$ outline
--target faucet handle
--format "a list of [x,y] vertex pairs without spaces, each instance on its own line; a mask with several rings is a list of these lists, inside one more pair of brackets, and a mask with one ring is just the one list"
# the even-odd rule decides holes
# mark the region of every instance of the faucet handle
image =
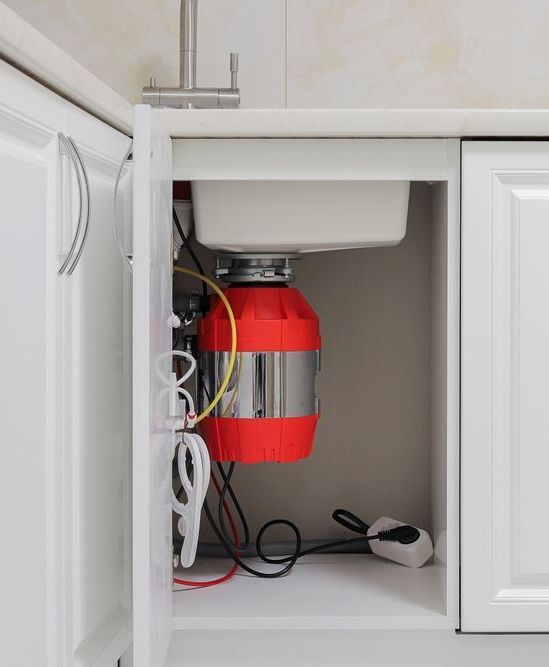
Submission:
[[231,52],[230,55],[230,61],[231,83],[231,89],[235,90],[238,88],[237,79],[237,75],[239,68],[239,53]]

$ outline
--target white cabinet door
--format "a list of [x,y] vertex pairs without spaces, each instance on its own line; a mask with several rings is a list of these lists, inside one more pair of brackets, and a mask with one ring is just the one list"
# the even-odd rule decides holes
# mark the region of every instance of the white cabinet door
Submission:
[[462,630],[470,632],[549,632],[549,391],[549,142],[465,142],[463,146],[462,303],[462,468],[461,600]]
[[162,667],[170,639],[172,622],[171,601],[172,576],[171,493],[171,464],[174,433],[169,417],[169,390],[166,382],[171,370],[172,333],[169,322],[172,305],[171,231],[172,179],[171,141],[168,136],[156,131],[154,125],[155,115],[149,106],[138,105],[136,109],[134,126],[133,175],[134,194],[133,205],[133,498],[133,559],[134,667]]
[[60,433],[55,401],[60,385],[55,363],[58,329],[58,267],[59,179],[60,161],[57,134],[63,120],[62,103],[6,64],[0,61],[0,87],[4,93],[0,105],[0,311],[1,315],[0,344],[0,521],[1,532],[0,569],[3,581],[0,596],[0,663],[14,667],[55,665],[58,632],[55,616],[57,591],[54,580],[52,551],[55,545],[53,489],[50,481]]
[[[0,87],[4,93],[0,107],[0,263],[3,279],[0,284],[0,411],[2,430],[0,453],[0,523],[2,534],[0,565],[4,583],[0,599],[0,663],[14,667],[112,667],[130,642],[130,518],[129,513],[130,381],[129,276],[125,276],[112,227],[112,193],[117,167],[129,139],[79,110],[5,63],[0,62]],[[74,168],[59,139],[60,132],[73,136],[83,158],[90,181],[91,218],[87,243],[73,274],[58,273],[74,236],[79,203]]]
[[[98,120],[66,104],[65,133],[73,139],[84,166],[88,182],[90,215],[87,235],[80,258],[71,275],[66,275],[63,282],[65,411],[66,415],[63,461],[63,485],[66,501],[59,511],[63,524],[64,545],[62,559],[65,583],[64,610],[64,645],[67,664],[82,666],[113,665],[129,644],[131,631],[131,529],[130,492],[131,400],[129,303],[131,292],[130,277],[117,245],[113,223],[113,189],[119,165],[130,140]],[[82,196],[85,202],[88,195],[84,186]],[[77,218],[77,211],[72,210],[71,219]],[[78,196],[71,199],[78,206]]]

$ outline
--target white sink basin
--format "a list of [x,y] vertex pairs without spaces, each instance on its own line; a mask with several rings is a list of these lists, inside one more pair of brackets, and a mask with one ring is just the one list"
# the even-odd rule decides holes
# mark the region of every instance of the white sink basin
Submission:
[[297,252],[302,253],[351,248],[384,246],[397,244],[404,238],[406,231],[409,191],[409,181],[275,180],[199,180],[191,182],[196,236],[199,242],[213,249],[235,252]]

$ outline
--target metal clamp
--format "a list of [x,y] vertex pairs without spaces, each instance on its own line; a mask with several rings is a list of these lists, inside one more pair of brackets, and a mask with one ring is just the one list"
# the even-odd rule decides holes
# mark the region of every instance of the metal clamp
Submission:
[[118,190],[123,169],[126,163],[132,160],[133,141],[131,141],[123,158],[120,164],[114,186],[113,197],[113,223],[114,231],[119,251],[126,265],[128,266],[130,273],[133,271],[133,258],[132,254],[128,254],[124,251],[122,239],[119,229],[117,215],[117,210]]
[[298,254],[282,253],[225,253],[216,254],[216,261],[215,274],[217,278],[221,278],[224,282],[232,284],[241,283],[288,283],[294,280],[290,260],[298,260],[302,256]]
[[[82,255],[88,235],[91,213],[89,181],[83,160],[73,139],[59,132],[58,137],[70,158],[76,173],[79,197],[79,209],[78,220],[75,233],[66,257],[58,271],[59,275],[63,274],[66,269],[67,275],[72,275]],[[85,197],[83,194],[85,189]]]

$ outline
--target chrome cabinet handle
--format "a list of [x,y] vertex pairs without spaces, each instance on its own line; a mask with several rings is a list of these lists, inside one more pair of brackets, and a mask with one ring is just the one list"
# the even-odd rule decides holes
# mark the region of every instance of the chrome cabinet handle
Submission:
[[89,181],[84,162],[74,141],[70,136],[66,139],[72,147],[78,163],[80,167],[85,188],[86,197],[85,198],[85,207],[86,211],[85,218],[85,224],[80,245],[73,261],[67,271],[67,275],[72,275],[81,258],[88,237],[91,215],[91,195]]
[[74,151],[73,145],[66,136],[61,132],[57,134],[61,144],[65,149],[71,161],[77,177],[79,202],[79,209],[78,220],[75,234],[65,259],[58,270],[59,275],[63,274],[65,270],[71,261],[72,257],[77,245],[82,224],[83,212],[83,205],[82,184],[78,162],[78,159]]
[[132,264],[133,258],[131,254],[128,254],[124,251],[121,234],[120,235],[117,214],[117,210],[118,190],[123,168],[125,163],[132,160],[133,141],[131,141],[126,151],[120,164],[114,186],[113,199],[113,221],[114,231],[119,251],[131,274],[133,270]]

